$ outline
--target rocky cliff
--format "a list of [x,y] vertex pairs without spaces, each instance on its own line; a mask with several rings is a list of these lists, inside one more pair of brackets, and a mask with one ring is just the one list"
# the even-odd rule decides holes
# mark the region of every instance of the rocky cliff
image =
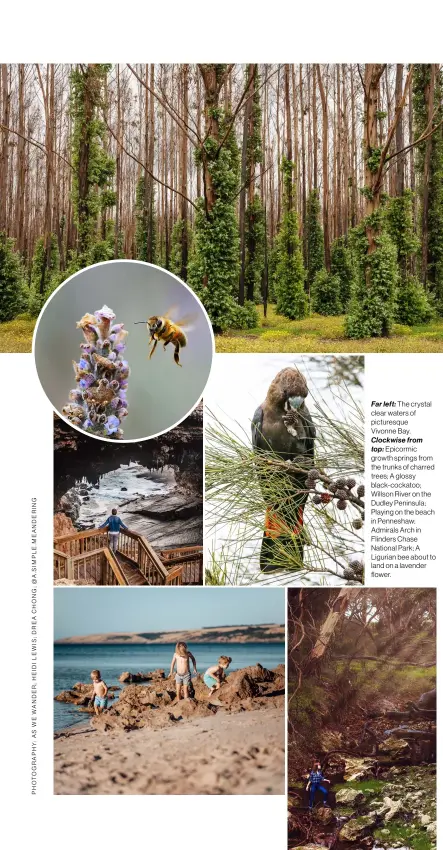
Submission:
[[94,485],[104,473],[112,471],[121,465],[136,462],[149,469],[173,468],[178,485],[201,494],[203,475],[203,408],[201,404],[180,425],[160,437],[134,443],[105,442],[92,439],[86,434],[75,430],[59,417],[54,416],[54,487],[55,509],[58,510],[61,497],[79,481],[85,478]]

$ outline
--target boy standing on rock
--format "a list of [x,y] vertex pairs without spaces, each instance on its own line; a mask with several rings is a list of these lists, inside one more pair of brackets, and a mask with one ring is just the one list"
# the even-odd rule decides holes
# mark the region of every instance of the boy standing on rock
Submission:
[[108,692],[108,688],[105,682],[103,681],[99,670],[93,670],[91,673],[91,677],[93,684],[94,708],[95,714],[99,715],[107,708],[108,702],[107,696]]
[[188,650],[186,642],[177,642],[175,652],[172,659],[169,676],[172,676],[175,665],[176,667],[176,677],[175,675],[177,701],[181,699],[181,688],[183,685],[183,693],[185,699],[189,697],[189,688],[191,684],[191,679],[190,660],[192,661],[195,675],[197,671],[195,656]]

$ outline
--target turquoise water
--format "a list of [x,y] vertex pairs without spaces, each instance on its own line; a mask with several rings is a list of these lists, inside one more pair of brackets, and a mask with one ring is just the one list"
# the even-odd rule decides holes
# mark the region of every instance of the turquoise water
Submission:
[[[99,669],[107,685],[119,685],[118,677],[125,671],[136,673],[162,668],[168,672],[175,646],[171,644],[141,645],[93,645],[71,644],[54,646],[54,696],[61,691],[71,688],[76,682],[90,682],[90,673],[92,669]],[[252,644],[236,643],[207,643],[195,644],[189,643],[188,647],[195,656],[198,670],[201,674],[212,664],[216,662],[220,654],[227,654],[232,657],[230,671],[258,663],[267,668],[272,668],[285,661],[285,643],[256,643]],[[69,704],[54,702],[54,728],[58,729],[86,721],[87,716]]]

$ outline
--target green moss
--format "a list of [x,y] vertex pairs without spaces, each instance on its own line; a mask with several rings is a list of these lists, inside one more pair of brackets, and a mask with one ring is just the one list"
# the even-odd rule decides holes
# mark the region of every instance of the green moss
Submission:
[[383,845],[388,845],[393,843],[400,842],[403,847],[411,848],[411,850],[431,850],[435,845],[435,841],[426,832],[424,828],[419,831],[414,827],[394,820],[389,822],[384,823],[382,827],[374,831],[374,837],[383,843]]

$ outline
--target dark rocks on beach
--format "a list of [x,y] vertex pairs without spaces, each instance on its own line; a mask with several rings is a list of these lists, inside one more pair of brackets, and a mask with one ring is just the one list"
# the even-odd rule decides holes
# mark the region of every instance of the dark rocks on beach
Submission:
[[144,673],[140,672],[136,673],[124,672],[119,676],[119,681],[125,684],[149,681],[156,679],[165,679],[165,673],[164,669],[157,669],[157,670]]
[[[54,697],[55,701],[73,704],[79,706],[87,706],[92,698],[93,696],[93,685],[77,682],[71,689],[62,691]],[[115,692],[121,689],[117,686],[110,686],[108,689],[108,700],[115,699]]]
[[279,707],[283,710],[284,704],[284,690],[277,688],[284,679],[284,668],[282,664],[273,671],[266,670],[260,664],[229,673],[227,680],[213,696],[209,699],[209,691],[200,674],[193,678],[194,698],[176,700],[176,686],[174,677],[164,678],[164,671],[160,670],[145,675],[151,677],[148,685],[132,683],[138,681],[132,677],[146,674],[121,674],[120,681],[126,684],[115,702],[103,715],[93,718],[92,725],[98,729],[128,731],[144,727],[163,728],[182,721],[209,716],[221,710],[230,713]]

